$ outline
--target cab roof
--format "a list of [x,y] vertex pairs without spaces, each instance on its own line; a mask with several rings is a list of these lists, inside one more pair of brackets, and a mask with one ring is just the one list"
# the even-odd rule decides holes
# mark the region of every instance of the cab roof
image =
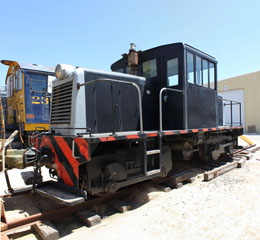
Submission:
[[29,63],[21,63],[16,61],[8,60],[1,60],[1,63],[5,65],[9,66],[8,72],[6,77],[6,81],[8,77],[12,72],[11,66],[19,66],[20,69],[30,70],[35,71],[44,72],[53,73],[55,72],[55,68],[42,65],[35,64]]
[[1,63],[5,65],[8,65],[9,66],[13,64],[17,64],[19,65],[21,69],[25,69],[39,71],[50,72],[54,73],[55,72],[55,68],[42,65],[35,64],[29,63],[22,63],[14,61],[6,60],[1,60]]
[[[155,51],[158,49],[162,49],[164,48],[166,49],[172,47],[186,49],[195,53],[206,58],[215,63],[217,63],[217,59],[212,56],[202,51],[187,44],[180,42],[176,42],[178,43],[173,43],[157,46],[143,51],[139,51],[139,53],[147,53]],[[111,69],[116,65],[122,61],[128,58],[124,57],[124,53],[123,56],[121,59],[118,60],[111,65]]]

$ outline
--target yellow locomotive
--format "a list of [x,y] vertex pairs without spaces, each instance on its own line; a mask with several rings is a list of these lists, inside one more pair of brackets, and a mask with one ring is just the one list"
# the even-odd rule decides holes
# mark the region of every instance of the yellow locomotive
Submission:
[[11,132],[15,130],[19,130],[19,139],[17,139],[15,147],[20,148],[20,147],[30,145],[32,140],[31,136],[37,131],[45,131],[49,129],[50,107],[50,95],[52,86],[52,82],[54,78],[54,68],[44,66],[35,64],[24,63],[20,63],[16,61],[2,60],[1,63],[5,65],[9,66],[6,77],[7,93],[7,101],[5,121],[6,123],[6,133]]

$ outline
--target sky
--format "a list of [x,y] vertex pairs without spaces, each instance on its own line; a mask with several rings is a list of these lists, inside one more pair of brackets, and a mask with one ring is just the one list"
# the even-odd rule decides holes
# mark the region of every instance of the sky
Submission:
[[[131,42],[135,43],[138,50],[144,50],[169,43],[180,42],[186,43],[215,57],[218,61],[218,80],[260,70],[260,0],[254,0],[174,0],[134,0],[130,1],[116,0],[101,0],[97,1],[81,0],[14,0],[10,1],[0,0],[0,59],[14,60],[19,62],[32,63],[55,67],[59,62],[93,69],[110,70],[110,65],[119,59],[123,53],[127,53]],[[0,63],[0,85],[4,85],[5,78],[8,68]]]

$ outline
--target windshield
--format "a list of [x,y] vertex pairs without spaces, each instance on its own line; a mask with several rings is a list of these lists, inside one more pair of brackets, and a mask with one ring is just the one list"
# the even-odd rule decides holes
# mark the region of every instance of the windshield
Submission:
[[25,76],[25,80],[26,86],[29,86],[32,91],[46,92],[47,90],[47,85],[48,75],[46,74],[35,73],[31,72],[27,72]]

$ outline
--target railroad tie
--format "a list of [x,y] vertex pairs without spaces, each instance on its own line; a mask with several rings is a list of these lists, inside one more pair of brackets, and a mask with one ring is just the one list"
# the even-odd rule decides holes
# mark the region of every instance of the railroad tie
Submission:
[[121,213],[123,213],[131,209],[131,206],[128,204],[120,200],[115,200],[111,202],[110,205],[112,207],[116,210],[120,212]]
[[78,217],[88,226],[86,227],[92,227],[96,225],[101,223],[101,217],[95,213],[89,210],[84,210],[79,212],[75,215]]
[[49,221],[43,221],[43,222],[36,224],[33,225],[32,228],[41,238],[43,240],[55,240],[59,239],[59,233],[55,226]]

